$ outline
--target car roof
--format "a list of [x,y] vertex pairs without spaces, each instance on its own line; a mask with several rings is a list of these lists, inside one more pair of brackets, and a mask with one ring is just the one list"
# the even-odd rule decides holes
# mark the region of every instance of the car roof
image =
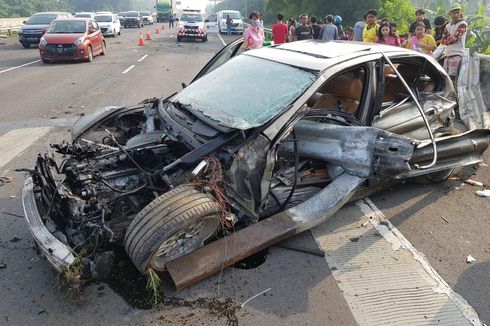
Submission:
[[402,55],[423,56],[419,53],[408,49],[392,46],[373,43],[367,43],[348,41],[305,40],[265,47],[259,49],[248,51],[244,54],[270,60],[311,70],[322,71],[336,63],[370,54],[378,54],[385,53],[389,56],[396,55]]
[[67,12],[38,12],[36,14],[35,12],[32,16],[37,15],[41,15],[50,14],[50,15],[57,14],[55,15],[62,14],[71,14]]

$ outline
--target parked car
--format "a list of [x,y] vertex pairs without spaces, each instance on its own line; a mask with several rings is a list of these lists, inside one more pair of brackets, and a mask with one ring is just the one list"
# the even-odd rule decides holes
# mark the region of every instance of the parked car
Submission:
[[121,26],[124,26],[124,20],[127,13],[128,12],[119,12],[117,15],[119,19]]
[[[98,277],[114,262],[114,249],[123,246],[139,271],[164,270],[167,263],[231,232],[247,231],[253,224],[280,221],[278,228],[287,226],[289,233],[279,238],[267,238],[262,248],[323,222],[350,200],[368,195],[397,180],[420,178],[429,183],[447,180],[453,168],[482,162],[482,154],[489,146],[490,130],[474,130],[459,134],[454,127],[457,98],[450,78],[441,66],[431,57],[411,50],[383,45],[307,40],[251,50],[238,55],[243,38],[231,43],[218,53],[182,91],[167,97],[149,99],[131,107],[111,106],[80,118],[72,129],[72,143],[64,142],[53,146],[63,160],[40,154],[33,170],[28,174],[22,196],[25,216],[33,236],[50,263],[70,277],[81,274]],[[461,114],[468,108],[459,107]]]
[[205,19],[205,26],[208,33],[210,32],[214,33],[218,32],[218,25],[217,18],[217,14],[212,14]]
[[151,12],[147,11],[141,11],[140,13],[142,17],[143,23],[143,24],[152,25],[154,22],[153,16],[152,16]]
[[179,17],[179,21],[177,25],[177,42],[180,42],[184,39],[191,39],[195,40],[199,39],[203,42],[207,42],[207,31],[205,27],[203,18],[200,13],[185,12]]
[[219,32],[222,34],[226,34],[227,32],[227,27],[226,23],[227,15],[229,15],[232,20],[233,20],[231,29],[232,33],[241,34],[243,34],[244,29],[241,14],[239,11],[231,10],[221,10],[223,11],[219,11],[217,15],[218,15],[217,19]]
[[96,13],[94,12],[79,12],[77,13],[76,13],[74,17],[79,18],[88,18],[93,19],[95,17]]
[[40,55],[43,62],[46,63],[57,61],[76,60],[83,60],[91,62],[95,55],[106,55],[106,46],[105,41],[98,24],[95,20],[83,18],[72,18],[70,19],[58,19],[53,21],[50,25],[45,35],[41,38],[39,46]]
[[143,22],[142,17],[138,11],[128,11],[124,19],[124,24],[122,25],[126,28],[134,26],[139,27],[137,28],[143,27]]
[[118,16],[114,14],[99,14],[94,17],[94,18],[98,23],[103,35],[105,36],[109,36],[116,37],[116,36],[121,34],[121,25]]
[[24,48],[29,48],[32,44],[36,45],[39,44],[41,38],[44,34],[49,25],[54,19],[71,17],[71,14],[67,12],[40,12],[34,14],[26,21],[24,23],[18,32],[19,41]]

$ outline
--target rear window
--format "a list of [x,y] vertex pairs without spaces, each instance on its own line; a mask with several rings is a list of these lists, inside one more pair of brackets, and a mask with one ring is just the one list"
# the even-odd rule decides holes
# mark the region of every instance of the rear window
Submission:
[[128,12],[126,16],[129,17],[138,17],[138,12]]
[[201,15],[197,14],[191,14],[185,13],[187,14],[182,14],[181,19],[183,21],[188,21],[186,22],[193,21],[199,22],[203,21],[203,19]]
[[241,19],[241,14],[238,12],[223,12],[223,19],[226,19],[227,15],[231,16],[230,17],[230,18],[235,19]]
[[57,15],[55,14],[35,14],[28,19],[26,23],[28,25],[46,24],[50,24],[53,20],[57,18]]
[[113,18],[111,15],[98,15],[93,18],[98,22],[112,22]]
[[93,16],[90,14],[76,14],[75,17],[80,18],[90,18]]
[[150,16],[150,12],[146,11],[144,11],[140,13],[142,14],[140,15],[145,16]]

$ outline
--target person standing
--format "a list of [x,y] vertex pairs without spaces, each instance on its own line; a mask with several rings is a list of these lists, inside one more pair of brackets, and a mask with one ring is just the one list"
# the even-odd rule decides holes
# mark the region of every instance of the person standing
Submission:
[[281,44],[286,42],[286,40],[288,33],[288,28],[287,24],[283,23],[284,16],[282,13],[278,13],[277,16],[277,21],[276,23],[272,25],[272,32],[273,40],[275,44]]
[[376,43],[381,44],[397,46],[400,46],[399,38],[395,35],[392,29],[392,26],[387,22],[381,24],[378,30],[377,38],[376,39]]
[[426,34],[426,30],[425,26],[423,22],[419,22],[415,25],[415,29],[414,31],[415,35],[408,40],[404,45],[409,49],[427,54],[429,54],[436,49],[436,43],[432,35]]
[[250,22],[248,27],[244,33],[244,39],[243,48],[246,50],[258,48],[262,47],[264,40],[264,30],[260,27],[259,16],[258,12],[253,11],[249,16]]
[[426,18],[425,17],[425,10],[421,9],[417,9],[415,13],[416,17],[416,21],[412,23],[409,28],[409,35],[410,39],[416,33],[414,32],[416,24],[419,22],[423,22],[425,26],[426,30],[426,33],[429,34],[431,33],[431,27],[430,20]]
[[355,24],[353,28],[353,35],[352,40],[362,42],[363,40],[363,30],[365,26],[366,22],[366,18],[367,16],[368,15],[364,14],[362,20],[360,20],[357,22]]
[[327,41],[338,40],[338,31],[337,27],[333,24],[334,18],[332,15],[328,15],[325,19],[325,23],[320,30],[319,39],[325,40]]
[[295,30],[297,40],[300,40],[313,39],[313,30],[311,26],[307,24],[308,20],[308,16],[305,14],[300,15],[300,19],[301,25]]
[[292,18],[290,18],[288,25],[288,42],[293,42],[297,40],[296,37],[296,32],[295,34],[296,28],[296,23],[294,19]]
[[227,14],[226,19],[227,35],[230,36],[232,35],[231,31],[232,29],[233,19],[228,15]]
[[443,66],[455,84],[456,82],[464,53],[466,36],[468,24],[462,17],[462,9],[459,3],[454,3],[450,6],[449,13],[452,22],[447,24],[444,35],[441,42],[442,44],[446,45],[445,57]]
[[316,16],[312,16],[310,20],[311,22],[311,26],[313,30],[313,39],[319,39],[319,34],[321,29],[321,25],[318,24],[318,20]]
[[168,25],[169,29],[174,27],[174,17],[172,13],[170,12],[168,16],[168,22],[169,20]]
[[363,42],[368,42],[373,43],[375,42],[379,26],[377,23],[377,18],[378,12],[374,9],[370,9],[366,14],[366,22],[365,26],[363,30]]
[[434,38],[438,46],[441,43],[448,21],[445,17],[441,16],[437,16],[434,20],[434,27],[435,25],[434,32]]

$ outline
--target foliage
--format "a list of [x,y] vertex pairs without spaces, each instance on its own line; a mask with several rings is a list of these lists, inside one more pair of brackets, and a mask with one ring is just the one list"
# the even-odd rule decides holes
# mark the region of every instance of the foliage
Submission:
[[472,53],[476,51],[481,53],[490,55],[490,30],[486,27],[490,25],[490,17],[484,17],[484,8],[482,4],[478,11],[477,15],[465,17],[468,24],[468,30],[466,40],[466,47],[468,47]]
[[155,0],[73,0],[0,0],[0,17],[5,17],[9,18],[14,17],[28,17],[36,12],[45,11],[66,11],[70,12],[85,11],[101,11],[106,10],[116,12],[124,10],[153,10]]
[[386,0],[383,5],[379,10],[379,17],[389,18],[389,21],[396,22],[397,26],[397,31],[401,34],[407,33],[409,29],[410,25],[414,20],[414,15],[415,9],[412,5],[408,0]]

